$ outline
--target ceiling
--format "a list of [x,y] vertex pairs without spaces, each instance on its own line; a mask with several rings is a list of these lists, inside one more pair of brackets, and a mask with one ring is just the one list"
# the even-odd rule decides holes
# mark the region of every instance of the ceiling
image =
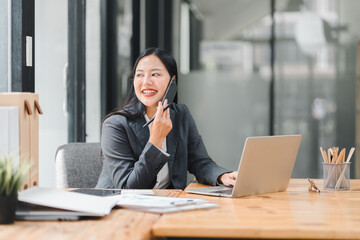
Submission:
[[[209,40],[230,40],[237,39],[243,29],[258,21],[264,17],[270,15],[271,6],[270,5],[271,0],[195,0],[191,0],[192,8],[200,12],[200,15],[203,16],[204,30],[204,39]],[[284,0],[282,1],[277,1],[277,6],[284,5],[288,2]]]

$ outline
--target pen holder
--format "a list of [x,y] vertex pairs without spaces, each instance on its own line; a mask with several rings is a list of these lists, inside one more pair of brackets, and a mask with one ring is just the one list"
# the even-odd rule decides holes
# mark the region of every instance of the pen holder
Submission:
[[323,163],[323,169],[324,185],[324,189],[329,190],[349,190],[350,188],[350,166],[351,162],[347,162],[349,163]]

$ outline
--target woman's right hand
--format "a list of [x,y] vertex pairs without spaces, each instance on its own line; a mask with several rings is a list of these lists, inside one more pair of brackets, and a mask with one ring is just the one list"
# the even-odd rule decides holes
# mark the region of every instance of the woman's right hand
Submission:
[[164,106],[160,101],[158,104],[155,118],[150,127],[150,135],[149,142],[161,149],[164,141],[167,135],[168,135],[172,128],[172,122],[170,118],[170,109],[168,109],[164,112],[163,110],[165,106],[166,108],[167,102],[167,98],[164,103]]

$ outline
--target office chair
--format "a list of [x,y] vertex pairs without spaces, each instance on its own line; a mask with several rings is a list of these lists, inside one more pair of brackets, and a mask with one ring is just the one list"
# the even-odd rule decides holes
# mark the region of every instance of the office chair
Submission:
[[56,188],[93,188],[95,187],[102,168],[100,161],[100,154],[101,148],[100,143],[69,143],[58,147],[55,158],[56,184]]

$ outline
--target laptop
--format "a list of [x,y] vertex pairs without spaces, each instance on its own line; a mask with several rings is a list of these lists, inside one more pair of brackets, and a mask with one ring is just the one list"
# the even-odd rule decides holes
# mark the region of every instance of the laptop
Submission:
[[286,191],[292,172],[298,152],[301,141],[301,135],[282,135],[280,136],[250,137],[246,139],[238,170],[238,173],[235,185],[232,187],[225,186],[221,186],[184,190],[190,193],[228,197],[240,197],[261,194]]

